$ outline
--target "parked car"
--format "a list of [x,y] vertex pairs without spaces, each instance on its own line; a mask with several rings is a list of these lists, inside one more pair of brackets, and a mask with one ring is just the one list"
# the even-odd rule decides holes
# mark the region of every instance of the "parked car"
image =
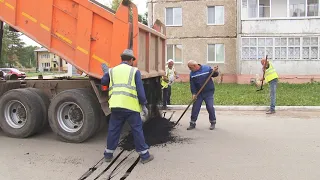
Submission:
[[18,78],[20,78],[24,79],[26,76],[25,72],[22,72],[17,69],[13,68],[0,68],[0,70],[6,73],[7,74],[13,74],[17,75]]

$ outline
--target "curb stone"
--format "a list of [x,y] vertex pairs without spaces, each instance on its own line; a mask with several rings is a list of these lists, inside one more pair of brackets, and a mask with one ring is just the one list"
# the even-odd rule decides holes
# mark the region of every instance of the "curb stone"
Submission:
[[[219,110],[224,111],[224,110],[241,111],[264,111],[268,110],[269,106],[222,106],[218,105],[213,107],[215,107],[215,110]],[[320,106],[276,106],[276,111],[284,111],[288,110],[303,111],[320,111]],[[187,107],[187,105],[168,105],[168,110],[185,110]],[[202,104],[201,109],[206,109],[206,106]],[[192,107],[192,104],[189,108],[189,111]]]

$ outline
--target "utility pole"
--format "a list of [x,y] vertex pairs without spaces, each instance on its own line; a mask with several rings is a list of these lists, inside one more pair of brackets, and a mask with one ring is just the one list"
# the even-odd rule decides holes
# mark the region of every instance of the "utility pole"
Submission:
[[2,49],[2,42],[4,30],[3,27],[3,23],[4,22],[0,21],[0,61],[1,59],[2,55],[1,57]]

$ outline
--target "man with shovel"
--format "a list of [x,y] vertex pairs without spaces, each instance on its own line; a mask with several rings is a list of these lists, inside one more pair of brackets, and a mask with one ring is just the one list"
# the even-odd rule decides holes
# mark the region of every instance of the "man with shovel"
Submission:
[[[210,130],[211,130],[215,129],[216,119],[214,105],[214,93],[215,89],[214,84],[212,80],[206,81],[209,77],[209,76],[213,77],[217,77],[219,75],[217,65],[213,70],[210,66],[198,64],[196,61],[192,60],[188,61],[188,66],[191,71],[190,74],[190,86],[192,94],[192,98],[197,100],[193,103],[191,118],[190,125],[187,129],[187,130],[191,130],[195,128],[196,127],[196,123],[203,100],[206,104],[206,108],[209,114],[209,120],[211,124],[210,126]],[[198,91],[203,90],[200,92]],[[204,83],[207,82],[207,84]]]
[[278,80],[278,75],[275,69],[274,68],[272,63],[266,60],[268,59],[264,58],[261,61],[262,66],[263,66],[264,75],[265,76],[260,79],[261,81],[265,80],[270,86],[270,97],[271,101],[270,108],[266,113],[267,114],[273,114],[275,113],[276,97],[276,91]]

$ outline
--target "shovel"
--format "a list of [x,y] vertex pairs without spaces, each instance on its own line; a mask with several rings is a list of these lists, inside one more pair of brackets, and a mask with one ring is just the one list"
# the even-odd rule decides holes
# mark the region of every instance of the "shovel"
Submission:
[[184,115],[191,105],[192,104],[194,103],[197,97],[202,91],[211,78],[215,71],[213,70],[212,72],[206,80],[202,87],[200,89],[195,96],[195,98],[191,100],[189,104],[182,114],[178,120],[174,125],[175,126],[176,126]]
[[[268,59],[268,55],[266,55],[266,62],[264,66],[263,67],[263,78],[264,79],[265,76],[265,72],[266,66]],[[259,91],[263,90],[263,85],[264,81],[263,79],[262,82],[261,80],[261,84],[260,89],[259,89],[255,91]]]

